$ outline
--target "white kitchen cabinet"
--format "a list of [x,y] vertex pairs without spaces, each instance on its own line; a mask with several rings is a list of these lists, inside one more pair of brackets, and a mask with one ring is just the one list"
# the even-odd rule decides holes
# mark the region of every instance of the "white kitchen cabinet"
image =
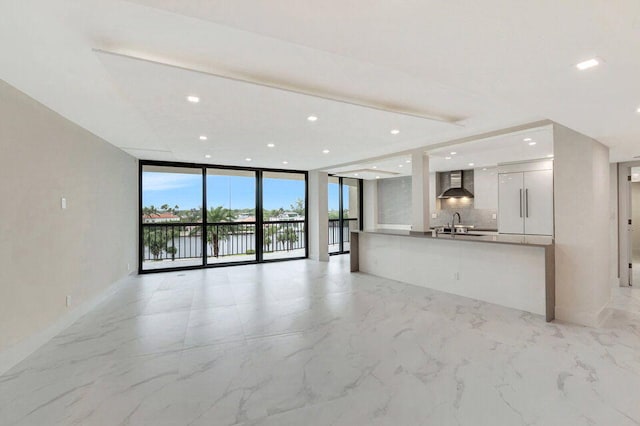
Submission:
[[498,227],[500,233],[540,235],[553,235],[553,170],[533,170],[523,172],[501,173],[499,177],[499,210]]
[[475,209],[483,209],[498,210],[498,176],[496,168],[476,168],[474,171],[474,198],[473,203]]

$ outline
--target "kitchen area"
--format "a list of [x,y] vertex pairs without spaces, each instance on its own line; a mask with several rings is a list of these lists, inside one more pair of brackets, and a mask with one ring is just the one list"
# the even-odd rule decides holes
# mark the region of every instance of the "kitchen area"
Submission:
[[[359,174],[364,176],[364,231],[353,231],[351,237],[351,269],[526,311],[543,317],[548,321],[554,320],[555,302],[554,189],[553,132],[550,125],[478,140],[467,141],[412,155],[378,160],[375,164],[359,165]],[[367,179],[367,171],[373,176]]]

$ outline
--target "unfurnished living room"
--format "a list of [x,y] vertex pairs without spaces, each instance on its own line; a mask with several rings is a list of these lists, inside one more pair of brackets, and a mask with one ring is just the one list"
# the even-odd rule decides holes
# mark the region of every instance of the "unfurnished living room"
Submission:
[[243,425],[623,426],[640,424],[640,14],[640,3],[631,0],[535,1],[352,1],[0,0],[0,426]]

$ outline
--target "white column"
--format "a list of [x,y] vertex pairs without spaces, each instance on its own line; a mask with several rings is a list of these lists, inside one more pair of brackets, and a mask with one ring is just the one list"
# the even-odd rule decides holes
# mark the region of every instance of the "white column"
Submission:
[[328,248],[328,175],[326,172],[312,171],[308,173],[308,182],[309,188],[308,195],[309,199],[308,202],[309,208],[308,215],[309,249],[309,255],[310,259],[321,261],[329,261]]
[[412,152],[412,222],[411,231],[420,233],[429,231],[429,219],[430,215],[429,196],[429,157],[421,150]]
[[609,149],[598,141],[555,123],[553,127],[554,141],[554,192],[556,305],[555,314],[557,319],[590,326],[599,326],[607,314],[606,306],[610,299],[611,293],[609,277],[609,216],[610,188]]
[[378,180],[365,180],[363,186],[363,203],[364,225],[364,230],[370,230],[378,227],[378,205],[377,196]]

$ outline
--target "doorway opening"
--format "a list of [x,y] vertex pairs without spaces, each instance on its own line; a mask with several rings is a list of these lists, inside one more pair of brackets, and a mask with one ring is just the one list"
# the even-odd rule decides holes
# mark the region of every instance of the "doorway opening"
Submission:
[[629,234],[630,240],[629,246],[631,267],[629,284],[632,285],[640,286],[640,167],[631,167],[630,199],[630,205],[631,229]]

